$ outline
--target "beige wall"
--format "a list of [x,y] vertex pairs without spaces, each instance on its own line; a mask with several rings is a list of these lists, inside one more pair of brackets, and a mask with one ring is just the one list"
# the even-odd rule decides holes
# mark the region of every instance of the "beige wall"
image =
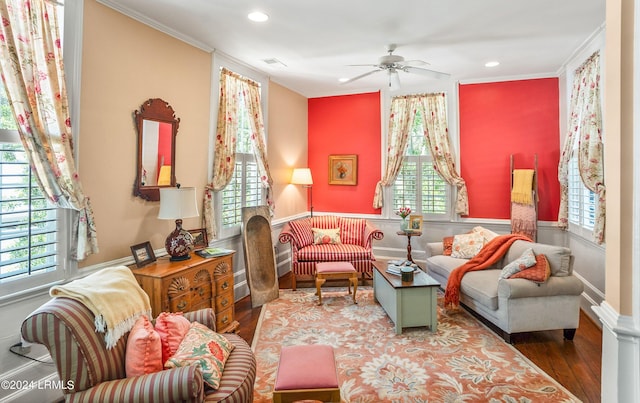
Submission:
[[269,85],[268,138],[268,155],[271,173],[274,184],[274,199],[276,203],[274,219],[286,217],[307,211],[307,189],[302,187],[289,184],[293,167],[307,167],[307,151],[308,103],[307,98],[271,81]]
[[[131,195],[136,172],[137,135],[132,114],[148,98],[161,98],[171,105],[180,121],[176,143],[176,180],[184,186],[196,186],[200,201],[207,179],[210,94],[211,55],[149,27],[93,1],[85,1],[84,22],[80,129],[78,147],[80,176],[85,192],[90,197],[95,215],[100,251],[79,264],[85,266],[130,256],[129,246],[149,240],[154,249],[163,248],[165,236],[176,226],[171,222],[156,219],[160,202],[148,202]],[[197,228],[202,226],[198,218],[185,219],[184,228]]]
[[633,15],[633,1],[607,0],[606,19],[606,52],[604,86],[605,124],[604,128],[605,144],[605,183],[607,188],[606,245],[606,265],[605,294],[607,303],[622,315],[633,315],[633,294],[632,252],[633,230],[631,216],[633,209],[633,120]]

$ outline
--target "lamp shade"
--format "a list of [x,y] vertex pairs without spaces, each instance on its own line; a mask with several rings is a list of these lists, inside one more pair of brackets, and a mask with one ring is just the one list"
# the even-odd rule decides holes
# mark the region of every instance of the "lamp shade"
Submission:
[[196,189],[193,187],[167,187],[165,188],[160,188],[160,207],[158,215],[158,219],[179,219],[199,216],[196,199]]
[[291,184],[304,185],[312,185],[313,183],[311,172],[309,168],[294,168],[291,180]]

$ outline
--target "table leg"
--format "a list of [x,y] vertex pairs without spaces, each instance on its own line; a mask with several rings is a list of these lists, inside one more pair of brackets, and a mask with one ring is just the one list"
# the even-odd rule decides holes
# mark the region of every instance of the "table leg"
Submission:
[[315,280],[318,298],[318,305],[321,305],[322,303],[321,288],[322,284],[324,284],[326,280],[324,278],[320,277],[316,277],[316,282]]
[[412,249],[411,244],[411,234],[407,234],[408,243],[407,248],[407,260],[413,262],[411,254]]
[[356,297],[357,288],[358,284],[358,280],[357,273],[356,275],[350,278],[350,282],[353,286],[353,300],[354,304],[357,304]]

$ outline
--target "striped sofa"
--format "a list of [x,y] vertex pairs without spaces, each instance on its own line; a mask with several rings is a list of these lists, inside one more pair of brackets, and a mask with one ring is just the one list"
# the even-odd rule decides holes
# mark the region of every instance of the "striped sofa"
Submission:
[[[372,250],[372,240],[381,240],[384,236],[383,232],[378,229],[368,220],[360,218],[348,218],[329,215],[310,217],[289,221],[283,228],[279,236],[279,242],[284,244],[291,243],[292,274],[292,288],[296,290],[296,276],[303,275],[315,275],[316,263],[334,261],[349,261],[363,277],[372,272],[372,263],[375,259]],[[340,229],[340,243],[330,244],[314,244],[313,228],[326,229]]]
[[[224,334],[235,346],[225,366],[220,386],[217,390],[205,387],[200,367],[191,366],[169,369],[146,375],[126,378],[125,373],[125,356],[127,336],[122,337],[114,348],[107,350],[103,334],[95,332],[94,317],[91,311],[78,301],[67,298],[54,298],[39,308],[24,320],[21,330],[23,338],[29,342],[42,344],[47,347],[56,366],[60,380],[68,387],[63,391],[66,402],[235,402],[251,402],[256,372],[256,360],[248,344],[236,334]],[[215,316],[211,308],[183,314],[191,321],[197,321],[215,330]]]

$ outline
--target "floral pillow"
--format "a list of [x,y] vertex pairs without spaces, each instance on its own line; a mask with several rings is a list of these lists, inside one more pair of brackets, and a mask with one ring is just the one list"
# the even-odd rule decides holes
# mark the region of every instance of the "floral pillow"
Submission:
[[532,248],[527,248],[520,257],[503,267],[499,278],[504,279],[509,278],[515,274],[536,264],[536,257],[534,253]]
[[537,283],[543,283],[547,281],[550,276],[551,272],[550,266],[548,260],[544,254],[537,254],[536,257],[536,264],[531,267],[525,269],[512,275],[510,278],[522,278],[527,279],[533,281]]
[[235,347],[228,339],[205,326],[197,322],[193,322],[175,354],[164,364],[165,368],[182,367],[190,365],[199,365],[203,373],[204,382],[215,390],[219,387],[225,363],[231,352]]
[[473,257],[481,250],[484,245],[484,239],[481,233],[470,233],[468,234],[463,234],[455,235],[453,239],[451,256],[455,258],[460,258],[469,259]]
[[312,228],[314,239],[314,244],[318,245],[323,244],[341,244],[340,233],[340,228],[323,229],[319,228]]

